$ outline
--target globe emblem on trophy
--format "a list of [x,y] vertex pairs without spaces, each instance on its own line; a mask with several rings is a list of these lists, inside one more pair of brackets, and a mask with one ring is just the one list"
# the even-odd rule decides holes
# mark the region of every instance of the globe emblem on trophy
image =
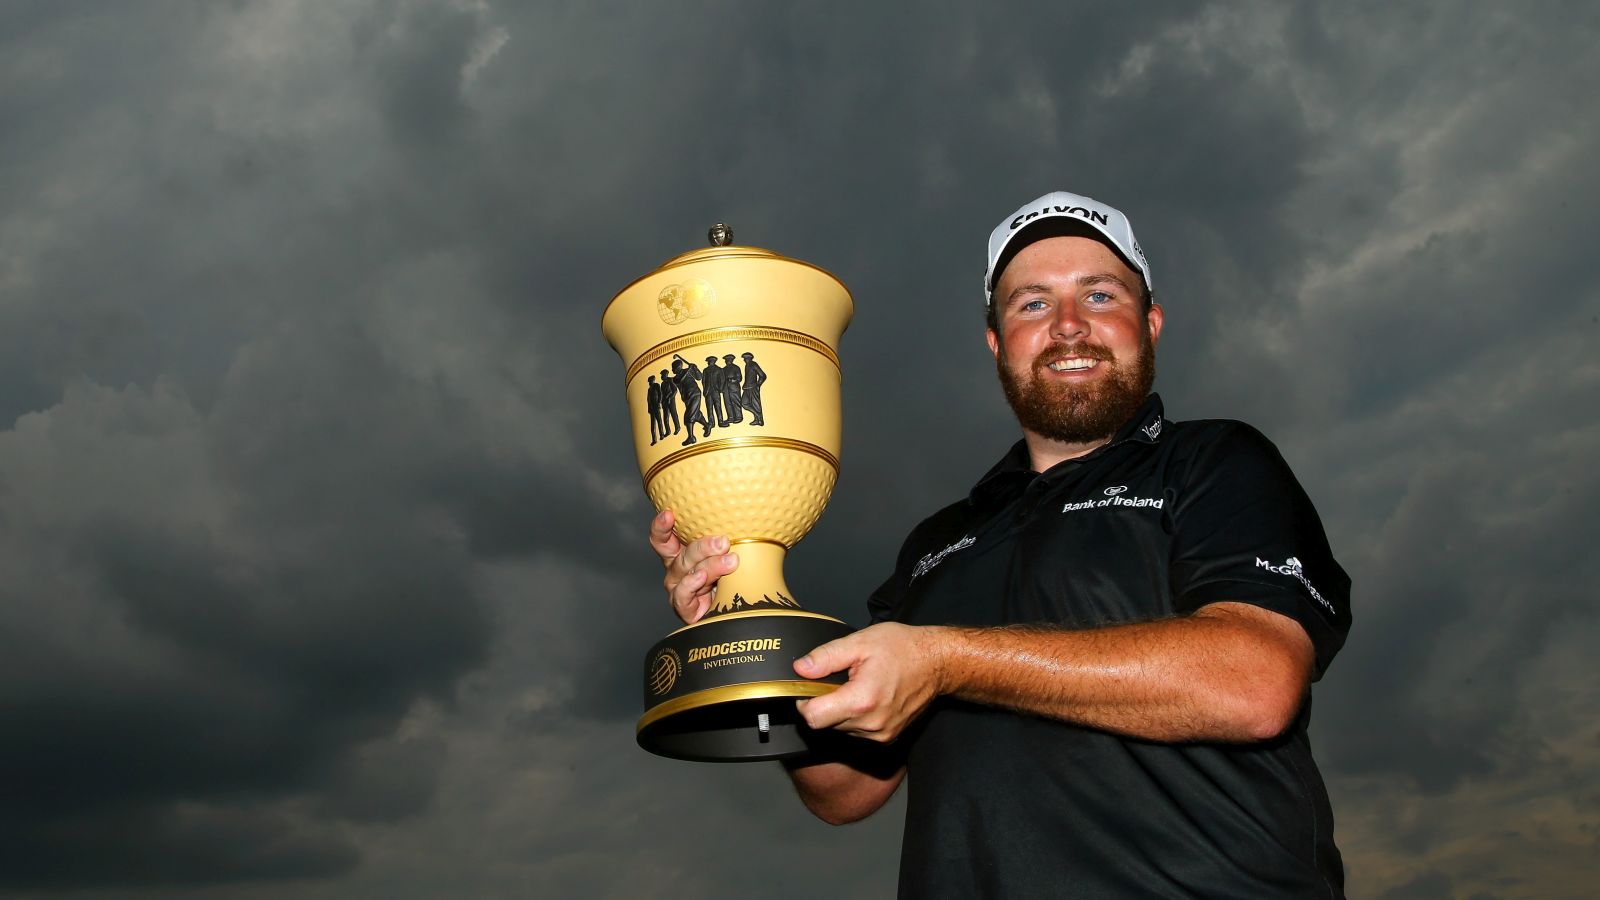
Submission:
[[684,282],[667,285],[657,294],[658,310],[663,322],[669,325],[681,324],[684,320],[703,317],[715,302],[715,292],[710,284],[699,278],[691,278]]
[[818,520],[837,480],[841,432],[839,340],[854,310],[849,292],[835,276],[813,265],[755,247],[733,245],[731,231],[722,224],[711,229],[713,246],[680,255],[628,285],[608,304],[601,323],[604,335],[626,365],[625,386],[634,442],[646,492],[656,509],[674,509],[678,536],[687,542],[709,534],[727,535],[740,567],[720,580],[705,618],[668,634],[645,654],[642,689],[645,710],[636,731],[640,746],[659,755],[705,761],[780,759],[807,752],[810,733],[794,709],[794,699],[824,694],[845,680],[845,672],[814,681],[796,676],[792,662],[809,651],[852,630],[836,618],[804,610],[783,578],[782,560]]

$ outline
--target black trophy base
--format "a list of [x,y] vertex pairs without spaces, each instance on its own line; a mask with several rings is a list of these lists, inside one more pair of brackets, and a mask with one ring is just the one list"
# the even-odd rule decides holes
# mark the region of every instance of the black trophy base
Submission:
[[638,723],[637,741],[644,750],[666,757],[704,762],[737,762],[785,759],[807,754],[819,737],[803,723],[795,707],[795,700],[828,693],[847,680],[844,672],[816,680],[803,679],[794,672],[793,662],[817,646],[853,632],[839,619],[800,610],[776,609],[725,613],[675,631],[650,649],[645,661],[644,684],[645,713]]

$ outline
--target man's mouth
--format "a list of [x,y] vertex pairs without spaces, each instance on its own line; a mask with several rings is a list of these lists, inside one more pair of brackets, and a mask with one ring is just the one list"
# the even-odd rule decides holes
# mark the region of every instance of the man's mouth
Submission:
[[1064,359],[1058,359],[1048,364],[1048,368],[1054,371],[1061,372],[1078,371],[1092,369],[1098,364],[1098,360],[1084,357],[1073,357]]

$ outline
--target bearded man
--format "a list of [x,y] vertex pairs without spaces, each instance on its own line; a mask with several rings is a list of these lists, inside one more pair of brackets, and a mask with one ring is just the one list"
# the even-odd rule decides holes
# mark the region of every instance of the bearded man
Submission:
[[[786,763],[802,802],[828,823],[853,822],[879,809],[904,779],[909,782],[900,886],[906,897],[1343,897],[1343,873],[1328,798],[1309,749],[1310,683],[1320,678],[1347,635],[1349,579],[1333,557],[1315,510],[1273,444],[1249,426],[1229,420],[1172,422],[1151,390],[1164,312],[1153,300],[1149,266],[1122,212],[1086,197],[1055,191],[1025,206],[994,228],[987,250],[988,343],[1023,437],[959,500],[920,523],[903,544],[894,573],[868,601],[872,626],[812,650],[793,665],[803,678],[848,671],[850,680],[832,694],[797,702],[809,727],[864,739],[818,741],[815,756]],[[667,510],[653,522],[651,542],[666,564],[669,599],[686,623],[705,615],[716,579],[738,565],[722,535],[680,543]]]

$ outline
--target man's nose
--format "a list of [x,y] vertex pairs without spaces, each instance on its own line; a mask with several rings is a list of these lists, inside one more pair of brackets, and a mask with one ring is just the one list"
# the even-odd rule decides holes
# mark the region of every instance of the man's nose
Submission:
[[1080,339],[1087,335],[1087,321],[1082,315],[1076,303],[1069,302],[1058,305],[1051,325],[1051,337],[1058,340],[1069,341]]

